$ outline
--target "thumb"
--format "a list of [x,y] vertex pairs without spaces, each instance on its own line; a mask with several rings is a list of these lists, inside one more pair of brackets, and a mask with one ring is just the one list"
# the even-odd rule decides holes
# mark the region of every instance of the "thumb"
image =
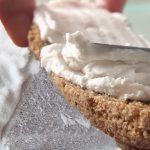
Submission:
[[127,0],[96,0],[96,4],[100,6],[102,6],[112,12],[122,12],[122,11]]
[[0,18],[3,24],[7,31],[14,43],[15,43],[19,46],[28,46],[27,36],[28,32],[29,29],[32,22],[33,12],[33,11],[35,7],[35,1],[33,0],[0,0]]

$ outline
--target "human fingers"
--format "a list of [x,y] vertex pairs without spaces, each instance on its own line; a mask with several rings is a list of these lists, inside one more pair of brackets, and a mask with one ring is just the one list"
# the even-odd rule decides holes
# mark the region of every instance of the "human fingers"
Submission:
[[27,36],[28,32],[29,29],[32,22],[33,13],[35,6],[35,0],[0,0],[0,18],[3,24],[11,38],[14,42],[15,43],[19,46],[28,46]]
[[96,4],[100,6],[102,6],[112,12],[122,12],[125,4],[127,0],[96,0]]

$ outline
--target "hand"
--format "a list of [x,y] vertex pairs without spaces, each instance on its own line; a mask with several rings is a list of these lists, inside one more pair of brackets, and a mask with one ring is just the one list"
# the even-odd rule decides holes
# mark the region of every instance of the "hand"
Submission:
[[14,43],[15,43],[19,46],[28,46],[27,36],[31,23],[32,23],[33,11],[35,7],[35,0],[0,0],[0,18],[7,31]]
[[127,0],[96,0],[96,4],[100,6],[102,6],[112,12],[122,12],[124,6]]
[[[18,45],[24,47],[24,46],[28,46],[27,36],[30,26],[32,23],[33,13],[35,6],[35,0],[0,0],[0,18],[7,31],[14,43]],[[126,1],[127,0],[96,0],[96,4],[102,6],[107,9],[111,11],[117,11],[121,12]]]

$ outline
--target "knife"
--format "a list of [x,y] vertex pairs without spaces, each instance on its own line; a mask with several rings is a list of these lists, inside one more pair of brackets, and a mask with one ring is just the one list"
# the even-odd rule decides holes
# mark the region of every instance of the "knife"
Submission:
[[150,52],[150,48],[140,47],[129,46],[115,45],[108,44],[96,43],[91,43],[92,48],[94,48],[96,50],[103,49],[101,50],[106,51],[121,50],[121,51],[124,50],[122,51],[127,50],[133,50],[131,51],[136,50],[141,50],[146,52]]

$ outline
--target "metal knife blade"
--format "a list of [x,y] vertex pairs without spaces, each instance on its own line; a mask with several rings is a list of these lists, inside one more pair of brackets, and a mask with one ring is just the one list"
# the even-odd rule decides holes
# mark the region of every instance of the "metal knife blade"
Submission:
[[124,50],[122,51],[127,50],[133,50],[131,51],[136,50],[140,50],[148,52],[150,52],[150,48],[139,47],[129,46],[115,45],[108,44],[96,43],[91,43],[91,46],[95,48],[93,49],[98,49],[96,50],[101,49],[103,49],[103,51],[108,50],[106,51],[111,50],[109,51],[113,50],[117,50],[115,49],[120,50]]

